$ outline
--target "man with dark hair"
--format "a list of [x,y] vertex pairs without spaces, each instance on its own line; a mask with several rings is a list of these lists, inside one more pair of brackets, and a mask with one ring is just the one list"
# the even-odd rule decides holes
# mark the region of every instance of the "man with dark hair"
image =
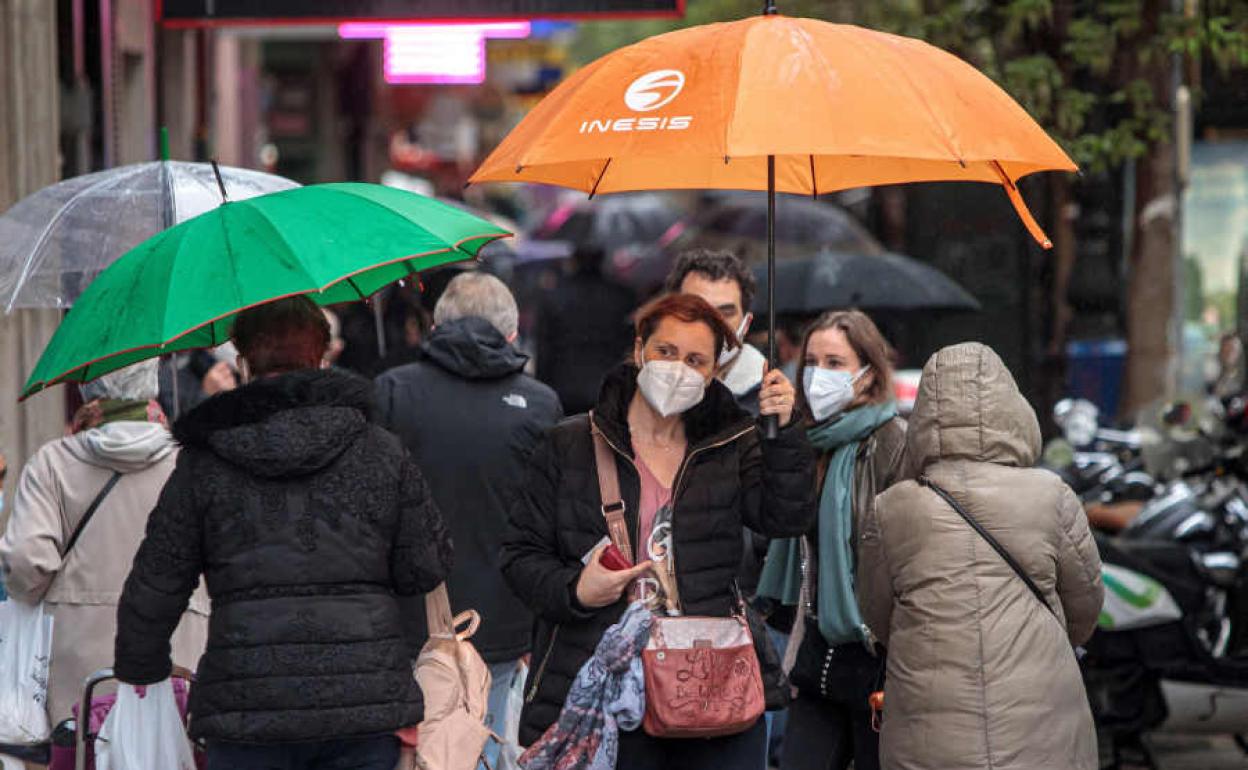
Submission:
[[176,423],[174,433],[183,450],[150,518],[119,604],[114,668],[120,680],[137,685],[156,683],[170,676],[169,638],[202,574],[207,580],[213,611],[208,643],[192,693],[192,736],[207,741],[209,770],[257,770],[274,767],[303,770],[350,766],[364,770],[393,770],[401,753],[395,731],[423,721],[423,705],[402,623],[400,598],[427,593],[447,577],[452,557],[450,537],[420,471],[394,436],[372,421],[372,385],[365,379],[323,366],[330,333],[322,311],[301,295],[240,312],[232,332],[244,385],[205,401]]
[[[510,504],[521,492],[525,461],[536,442],[563,416],[555,391],[523,373],[528,358],[514,347],[518,326],[518,307],[510,291],[498,278],[478,270],[459,274],[449,284],[434,308],[435,326],[419,350],[417,361],[388,371],[376,380],[381,423],[398,435],[428,476],[434,500],[446,514],[457,548],[457,562],[447,583],[453,611],[478,610],[483,624],[472,641],[492,670],[492,683],[487,712],[487,725],[500,734],[505,730],[507,697],[521,658],[529,652],[532,615],[503,582],[498,558]],[[425,637],[423,606],[413,606],[404,618],[414,621],[408,639]],[[491,766],[497,766],[497,743],[486,747]]]
[[695,249],[681,254],[666,280],[665,291],[694,294],[701,297],[714,307],[729,326],[734,329],[741,345],[724,350],[720,357],[718,377],[729,389],[742,407],[758,415],[758,395],[764,374],[765,358],[756,348],[745,342],[753,316],[751,310],[757,284],[752,273],[740,258],[729,252]]

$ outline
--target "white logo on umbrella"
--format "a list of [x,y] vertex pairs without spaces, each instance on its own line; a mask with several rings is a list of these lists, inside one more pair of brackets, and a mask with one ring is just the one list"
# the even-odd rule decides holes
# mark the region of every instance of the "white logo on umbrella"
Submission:
[[666,69],[651,72],[639,77],[627,88],[624,99],[629,109],[639,112],[652,111],[667,105],[679,95],[685,83],[685,76],[680,70]]

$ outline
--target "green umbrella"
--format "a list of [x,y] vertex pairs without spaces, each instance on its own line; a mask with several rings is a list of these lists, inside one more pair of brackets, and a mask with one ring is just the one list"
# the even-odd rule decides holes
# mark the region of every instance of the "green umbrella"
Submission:
[[510,233],[462,210],[402,190],[361,183],[339,183],[309,186],[228,203],[160,233],[131,250],[102,272],[78,299],[44,351],[22,393],[21,399],[62,381],[85,382],[137,362],[171,352],[218,345],[226,341],[234,315],[244,309],[281,298],[305,293],[322,306],[365,298],[386,285],[432,267],[473,258],[482,246]]

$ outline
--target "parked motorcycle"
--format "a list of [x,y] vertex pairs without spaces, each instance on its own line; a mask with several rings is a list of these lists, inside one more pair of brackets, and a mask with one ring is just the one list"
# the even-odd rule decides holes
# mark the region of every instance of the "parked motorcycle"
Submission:
[[[1117,534],[1096,533],[1106,594],[1098,626],[1081,663],[1107,766],[1118,767],[1126,763],[1155,767],[1143,737],[1148,732],[1231,734],[1248,753],[1248,596],[1248,475],[1243,467],[1240,435],[1199,426],[1207,415],[1196,416],[1190,405],[1169,405],[1154,420],[1144,419],[1135,448],[1122,441],[1112,453],[1115,461],[1093,471],[1091,463],[1072,463],[1076,470],[1086,470],[1095,480],[1082,491],[1085,503],[1111,501],[1127,487],[1120,479],[1135,471],[1168,482],[1151,484],[1157,492]],[[1143,465],[1131,472],[1137,454]]]

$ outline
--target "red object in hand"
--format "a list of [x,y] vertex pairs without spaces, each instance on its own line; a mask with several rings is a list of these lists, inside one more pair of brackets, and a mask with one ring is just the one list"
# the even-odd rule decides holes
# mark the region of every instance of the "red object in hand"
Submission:
[[400,739],[402,745],[406,747],[416,747],[418,744],[418,726],[410,726],[396,731],[395,735]]
[[613,571],[620,571],[630,569],[633,565],[630,559],[622,553],[618,547],[613,544],[609,544],[603,551],[600,558],[600,564],[607,569]]

